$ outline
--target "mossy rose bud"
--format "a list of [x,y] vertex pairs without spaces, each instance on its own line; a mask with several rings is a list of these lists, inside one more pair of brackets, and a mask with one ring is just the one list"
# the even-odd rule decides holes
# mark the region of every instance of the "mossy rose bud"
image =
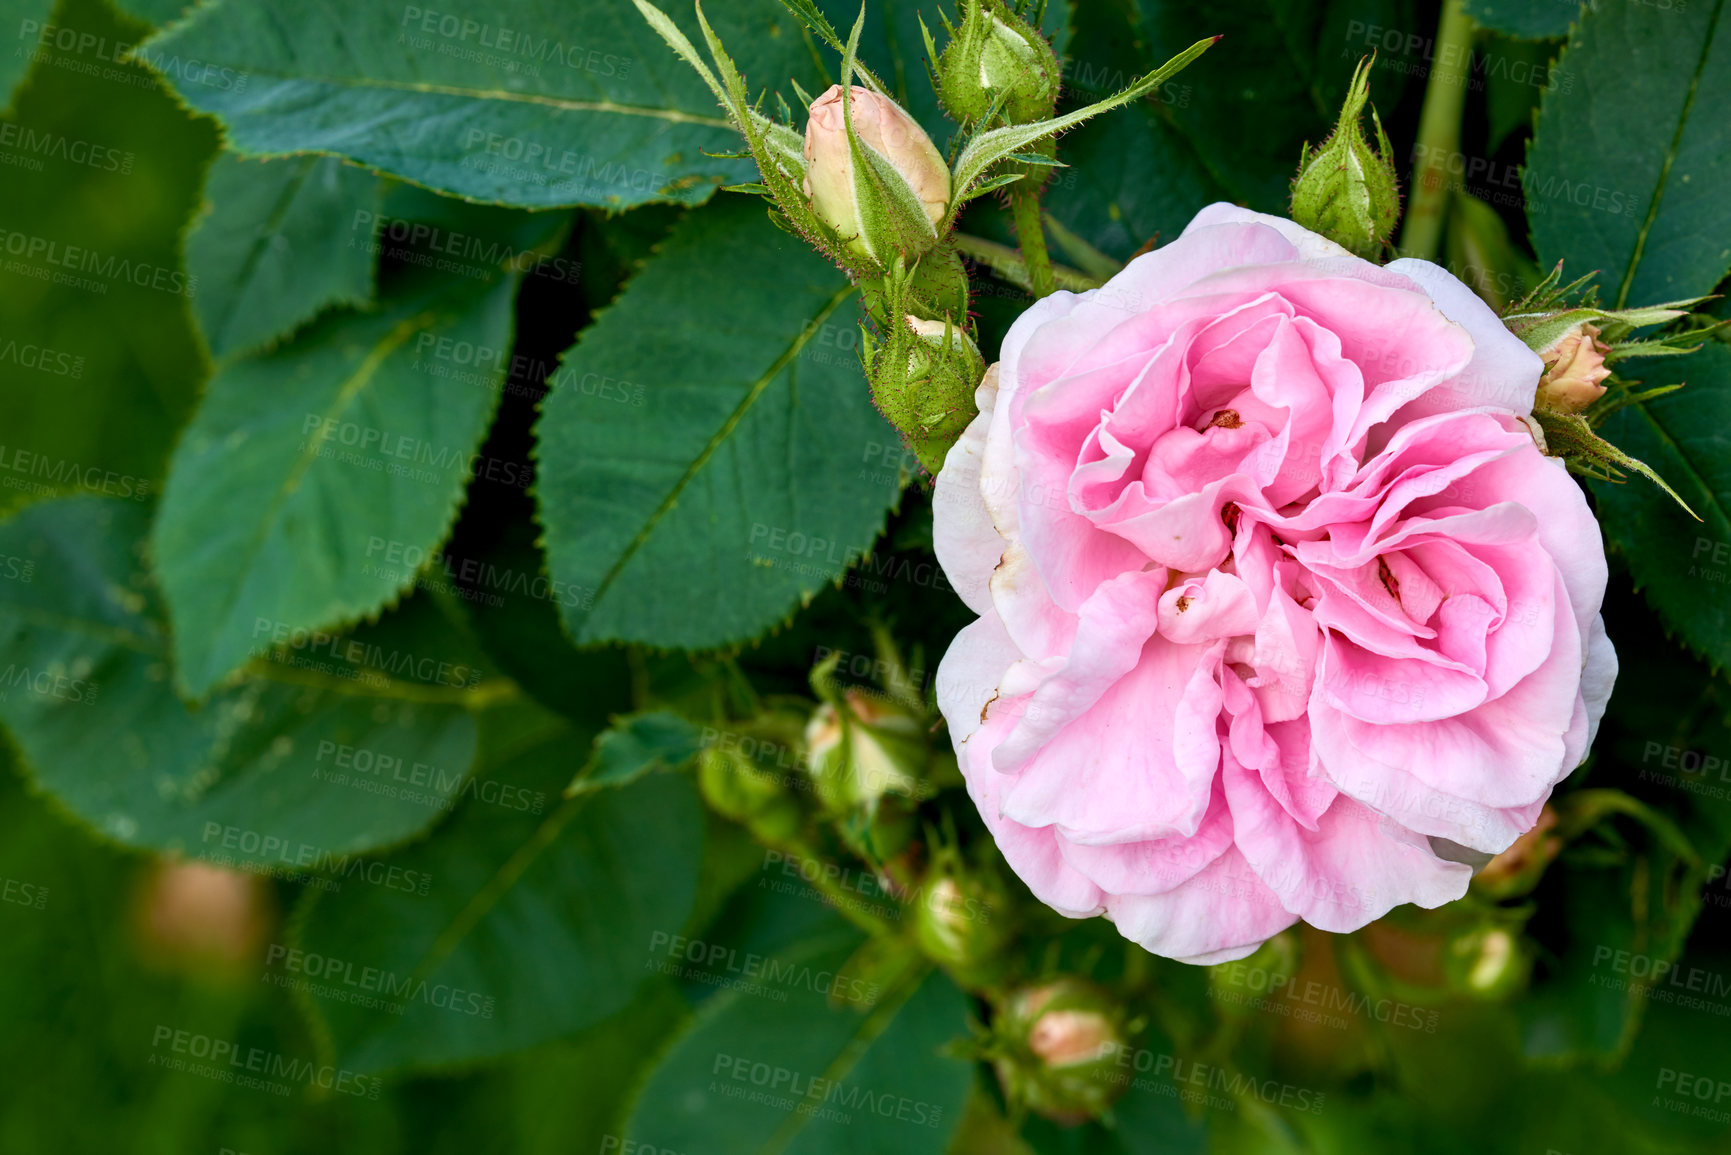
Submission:
[[1061,76],[1059,63],[1050,45],[1039,32],[997,0],[970,0],[965,6],[961,25],[941,56],[938,71],[941,98],[948,113],[964,123],[983,119],[1001,99],[1000,115],[1009,123],[1029,123],[1050,118],[1055,108]]
[[841,710],[826,701],[813,712],[805,731],[808,767],[821,796],[832,809],[843,810],[862,804],[873,804],[886,793],[913,795],[920,790],[920,775],[930,758],[921,720],[886,697],[853,686],[844,691]]
[[[856,85],[848,89],[846,110],[842,86],[834,85],[810,105],[804,148],[806,162],[805,191],[816,214],[836,232],[851,252],[886,269],[899,254],[909,265],[937,240],[936,228],[947,215],[951,176],[934,144],[919,124],[891,99]],[[848,124],[850,116],[853,140],[849,139]]]
[[1105,993],[1080,978],[1066,977],[1013,992],[1005,1001],[993,1025],[996,1041],[994,1065],[1008,1100],[1055,1121],[1072,1124],[1097,1116],[1117,1098],[1125,1085],[1116,1058],[1125,1047],[1122,1012]]
[[1611,350],[1598,339],[1601,329],[1584,321],[1570,329],[1539,354],[1546,367],[1538,385],[1534,407],[1564,413],[1579,413],[1605,394],[1604,382],[1612,373],[1605,363],[1605,356]]
[[977,412],[973,397],[985,373],[984,363],[972,341],[954,324],[906,316],[905,329],[875,349],[870,365],[873,399],[885,416],[904,437],[923,467],[934,476],[942,467],[946,455]]
[[1318,149],[1304,151],[1292,190],[1291,217],[1294,222],[1339,244],[1360,257],[1376,257],[1388,239],[1400,214],[1400,201],[1396,171],[1390,159],[1391,147],[1373,109],[1372,114],[1378,143],[1374,150],[1362,131],[1361,119],[1368,97],[1368,60],[1356,70],[1334,131]]
[[914,935],[923,952],[967,986],[983,986],[999,977],[1008,961],[1002,949],[1008,937],[1008,893],[999,875],[989,864],[968,864],[954,846],[940,846],[920,885],[913,911]]

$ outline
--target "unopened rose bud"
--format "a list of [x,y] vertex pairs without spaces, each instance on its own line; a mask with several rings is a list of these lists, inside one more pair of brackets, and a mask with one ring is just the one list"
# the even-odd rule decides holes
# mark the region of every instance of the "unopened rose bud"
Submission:
[[1606,392],[1603,382],[1612,372],[1604,363],[1609,348],[1597,339],[1601,329],[1584,322],[1573,327],[1540,353],[1546,368],[1538,384],[1535,407],[1563,413],[1577,413],[1585,409]]
[[969,0],[964,5],[961,25],[940,58],[938,69],[940,96],[947,112],[963,124],[985,118],[997,102],[1001,116],[1010,124],[1030,123],[1051,118],[1055,108],[1061,75],[1057,57],[1043,35],[998,0]]
[[1121,1093],[1128,1081],[1121,1078],[1117,1057],[1124,1047],[1123,1011],[1102,991],[1081,979],[1066,977],[1015,992],[1005,1001],[993,1023],[995,1050],[994,1064],[1007,1099],[1057,1122],[1072,1124],[1100,1115]]
[[256,877],[200,861],[162,863],[152,874],[140,898],[136,917],[140,944],[146,958],[164,967],[185,970],[232,969],[254,957],[268,924],[266,901]]
[[710,808],[725,817],[741,823],[767,842],[774,843],[794,834],[802,821],[798,803],[784,791],[780,773],[773,769],[759,766],[736,751],[710,747],[701,751],[697,758],[697,778],[700,791]]
[[1531,968],[1531,954],[1517,934],[1502,927],[1489,926],[1472,929],[1449,940],[1443,966],[1452,986],[1462,993],[1485,999],[1498,999],[1513,993],[1524,985]]
[[939,847],[916,896],[913,921],[915,937],[923,952],[966,986],[981,987],[997,979],[1008,959],[1002,949],[1008,937],[1008,891],[991,863],[968,864],[954,847]]
[[1377,256],[1388,239],[1400,214],[1400,199],[1396,171],[1390,160],[1391,148],[1374,109],[1372,113],[1378,143],[1374,150],[1362,132],[1361,115],[1368,99],[1369,61],[1364,61],[1355,73],[1334,131],[1319,149],[1304,151],[1292,191],[1291,216],[1295,222],[1337,243],[1361,257]]
[[891,99],[859,86],[850,87],[848,96],[854,141],[865,152],[857,155],[848,137],[841,85],[834,85],[810,105],[804,150],[807,167],[804,187],[815,213],[839,235],[853,253],[887,269],[899,254],[909,265],[937,241],[936,227],[947,217],[951,176],[938,150],[920,125]]
[[920,776],[930,758],[921,721],[897,703],[854,686],[844,691],[842,710],[827,701],[815,710],[806,728],[807,764],[822,797],[837,811],[874,803],[886,793],[913,795],[920,789]]
[[924,469],[933,476],[942,468],[945,456],[976,414],[974,395],[986,369],[974,343],[956,325],[909,316],[905,318],[905,329],[875,350],[870,365],[872,395],[880,410],[907,441]]

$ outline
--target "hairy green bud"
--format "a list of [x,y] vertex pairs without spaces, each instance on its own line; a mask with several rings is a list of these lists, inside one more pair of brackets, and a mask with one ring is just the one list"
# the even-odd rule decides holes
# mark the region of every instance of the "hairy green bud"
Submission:
[[1302,152],[1299,173],[1292,187],[1291,216],[1296,223],[1334,241],[1360,257],[1373,258],[1380,253],[1390,237],[1400,214],[1400,193],[1390,145],[1373,108],[1372,115],[1377,144],[1374,150],[1362,131],[1361,119],[1368,97],[1370,60],[1361,61],[1354,75],[1334,132],[1319,148]]
[[946,110],[957,120],[967,124],[985,118],[998,103],[1001,117],[1010,124],[1027,124],[1051,118],[1055,109],[1062,74],[1057,57],[1043,35],[998,0],[966,0],[961,23],[938,63],[939,94]]

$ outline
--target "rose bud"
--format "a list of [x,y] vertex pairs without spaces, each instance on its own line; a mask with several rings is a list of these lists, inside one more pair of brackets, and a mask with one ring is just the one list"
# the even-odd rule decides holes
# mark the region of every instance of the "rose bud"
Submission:
[[805,139],[805,191],[817,215],[837,232],[850,251],[886,269],[900,254],[909,265],[937,241],[937,226],[947,217],[951,176],[938,150],[920,125],[891,99],[855,85],[847,94],[854,138],[850,142],[841,85],[834,85],[811,104]]
[[906,328],[872,351],[869,363],[873,398],[880,410],[903,436],[925,470],[934,475],[942,468],[946,455],[975,416],[974,394],[986,370],[975,345],[962,330],[947,322],[906,316]]
[[136,910],[136,923],[142,951],[148,960],[167,969],[199,971],[231,971],[253,957],[264,937],[269,919],[266,899],[257,877],[198,861],[164,862],[156,868],[143,888]]
[[1361,130],[1361,115],[1368,98],[1369,61],[1363,61],[1355,72],[1334,131],[1319,149],[1301,153],[1300,170],[1292,188],[1291,217],[1294,222],[1333,241],[1361,257],[1372,257],[1382,250],[1399,216],[1400,200],[1396,171],[1389,159],[1392,149],[1373,108],[1372,115],[1378,139],[1374,151]]
[[915,937],[924,953],[968,987],[983,987],[998,977],[1007,959],[1001,949],[1008,936],[1008,893],[998,873],[988,865],[969,866],[955,847],[945,845],[934,852],[932,862],[917,894],[913,922]]
[[1100,1115],[1126,1087],[1115,1061],[1125,1045],[1121,1011],[1106,994],[1082,979],[1067,977],[1016,992],[1004,1003],[994,1021],[994,1066],[1008,1101],[1060,1123],[1073,1124]]
[[1602,330],[1591,324],[1583,322],[1571,328],[1539,354],[1546,367],[1537,387],[1535,407],[1563,413],[1577,413],[1585,409],[1606,392],[1602,382],[1612,374],[1603,361],[1610,349],[1597,339]]
[[961,25],[940,58],[938,69],[940,96],[946,110],[963,124],[986,117],[999,100],[999,114],[1009,123],[1030,123],[1050,118],[1056,106],[1061,72],[1055,52],[1039,32],[997,0],[967,0]]
[[807,765],[821,795],[833,810],[844,811],[859,805],[872,805],[886,793],[913,795],[920,789],[920,776],[930,758],[921,720],[895,701],[855,686],[842,691],[842,708],[826,701],[813,713],[806,728]]
[[710,808],[725,817],[741,823],[765,841],[774,844],[792,835],[802,822],[798,803],[784,792],[778,771],[762,767],[735,751],[709,747],[699,752],[697,760],[697,778],[700,791]]
[[1499,999],[1515,992],[1524,985],[1531,969],[1532,956],[1517,933],[1501,927],[1482,926],[1455,937],[1448,943],[1444,958],[1444,967],[1453,988],[1465,994],[1484,999]]

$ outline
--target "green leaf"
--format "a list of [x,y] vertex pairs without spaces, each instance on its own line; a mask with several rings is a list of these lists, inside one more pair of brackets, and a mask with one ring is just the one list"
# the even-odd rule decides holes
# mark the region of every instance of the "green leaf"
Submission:
[[194,306],[209,349],[218,360],[275,342],[333,305],[366,305],[373,293],[375,262],[370,244],[355,243],[357,213],[376,220],[382,182],[368,172],[332,159],[301,157],[258,164],[224,153],[211,167],[205,187],[206,211],[187,238],[186,265],[199,284]]
[[[375,613],[405,590],[451,524],[493,409],[510,349],[515,278],[499,277],[491,285],[453,278],[414,281],[375,312],[332,314],[276,350],[231,362],[219,371],[174,456],[152,541],[173,622],[177,681],[192,697],[202,696],[245,661],[299,631],[321,630]],[[490,363],[458,364],[455,349],[491,351]]]
[[868,463],[899,453],[900,440],[869,404],[857,353],[859,309],[841,275],[766,220],[755,199],[731,198],[689,216],[564,358],[538,426],[537,489],[552,575],[583,594],[581,604],[564,606],[565,624],[578,643],[615,639],[686,648],[718,646],[751,638],[777,623],[871,548],[897,492],[893,471],[871,470]]
[[1731,31],[1720,18],[1721,2],[1663,9],[1632,3],[1595,5],[1576,26],[1557,65],[1576,82],[1547,90],[1541,104],[1524,183],[1533,238],[1541,268],[1565,259],[1567,277],[1598,270],[1602,303],[1614,309],[1709,294],[1731,268],[1731,200],[1723,192],[1731,171],[1731,122],[1722,112],[1731,100]]
[[1684,390],[1621,407],[1596,430],[1601,437],[1657,472],[1702,520],[1694,520],[1660,487],[1635,476],[1622,483],[1592,482],[1600,523],[1626,560],[1636,582],[1659,611],[1668,626],[1714,667],[1722,667],[1731,653],[1731,601],[1725,593],[1731,582],[1731,348],[1712,341],[1697,353],[1652,362],[1646,374],[1649,386],[1684,381]]
[[597,740],[593,757],[566,789],[567,796],[626,785],[651,772],[678,768],[695,756],[701,747],[697,727],[671,711],[656,711],[619,720]]
[[[487,718],[492,755],[460,809],[435,837],[393,856],[388,865],[434,880],[424,896],[374,886],[318,896],[301,914],[293,944],[306,952],[377,972],[375,1005],[350,1000],[340,991],[308,991],[304,1003],[313,1010],[340,1063],[356,1070],[443,1066],[505,1053],[596,1024],[624,1007],[649,975],[645,951],[653,933],[677,934],[692,906],[702,842],[701,807],[687,777],[655,774],[633,784],[558,802],[558,795],[591,736],[528,706],[515,706]],[[295,973],[287,956],[280,961],[286,977]]]
[[[307,7],[292,0],[241,0],[204,7],[148,43],[142,54],[193,107],[223,120],[230,148],[246,154],[331,153],[464,198],[536,207],[585,204],[621,208],[658,200],[700,204],[720,185],[751,179],[751,164],[706,157],[739,145],[712,93],[643,23],[636,10],[621,0],[585,0],[552,8],[531,0],[452,0],[433,9],[367,0],[355,5]],[[718,8],[719,29],[755,86],[777,86],[790,76],[812,80],[813,61],[796,19],[773,0],[732,0]],[[688,29],[693,26],[689,10],[675,15]]]
[[[727,1155],[766,1152],[806,1155],[836,1151],[893,1151],[910,1155],[942,1153],[961,1116],[972,1078],[971,1065],[942,1053],[946,1045],[966,1034],[967,999],[946,978],[936,971],[887,993],[871,1007],[831,1009],[824,994],[798,984],[772,990],[787,1001],[764,997],[750,984],[714,995],[687,1032],[668,1052],[636,1100],[625,1134],[646,1147]],[[858,940],[838,946],[827,936],[777,956],[780,966],[833,976],[846,961]]]
[[126,497],[155,492],[175,438],[194,405],[207,370],[193,326],[179,253],[180,232],[196,206],[204,168],[218,146],[213,124],[192,121],[143,66],[95,59],[99,44],[109,52],[136,39],[136,26],[118,18],[98,0],[65,0],[51,22],[57,33],[45,48],[25,31],[21,9],[12,5],[5,60],[22,62],[21,52],[41,51],[41,60],[0,128],[8,162],[0,179],[0,216],[8,243],[26,251],[7,254],[0,291],[0,512],[38,495],[77,491]]
[[1463,0],[1464,11],[1477,23],[1487,29],[1520,39],[1552,39],[1566,36],[1572,23],[1581,17],[1581,5],[1567,0]]
[[[347,872],[359,865],[348,856],[406,840],[433,823],[466,782],[476,743],[474,723],[449,692],[403,687],[396,698],[368,660],[364,693],[319,687],[312,672],[290,682],[303,667],[342,664],[328,653],[302,655],[279,672],[286,680],[248,679],[190,711],[175,697],[168,671],[168,629],[142,561],[149,507],[115,500],[69,498],[34,504],[0,527],[0,646],[0,715],[39,784],[69,810],[107,837],[128,844],[229,861],[258,870],[295,875],[305,870]],[[385,665],[397,648],[372,647]],[[451,652],[435,639],[432,652]]]
[[34,53],[41,51],[39,40],[42,27],[48,24],[55,7],[54,0],[0,0],[0,20],[5,27],[18,29],[17,40],[13,50],[0,56],[0,112],[9,106],[12,92],[24,79],[30,68]]

